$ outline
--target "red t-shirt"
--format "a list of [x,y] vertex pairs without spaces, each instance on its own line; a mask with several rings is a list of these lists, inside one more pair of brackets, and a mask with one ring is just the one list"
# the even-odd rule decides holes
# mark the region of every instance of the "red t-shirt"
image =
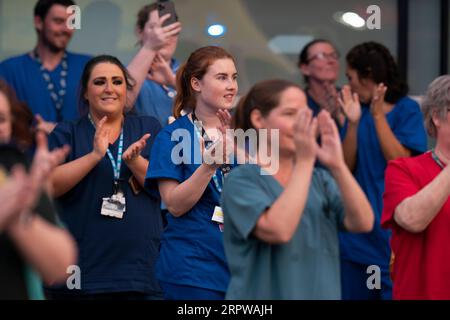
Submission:
[[442,170],[431,157],[431,151],[422,155],[412,158],[404,158],[389,162],[385,177],[385,192],[383,196],[384,203],[381,222],[383,227],[392,229],[391,247],[395,257],[392,274],[393,282],[393,299],[450,299],[450,201],[447,200],[437,215],[422,233],[411,233],[397,225],[393,217],[395,209],[404,199],[415,194],[431,182]]

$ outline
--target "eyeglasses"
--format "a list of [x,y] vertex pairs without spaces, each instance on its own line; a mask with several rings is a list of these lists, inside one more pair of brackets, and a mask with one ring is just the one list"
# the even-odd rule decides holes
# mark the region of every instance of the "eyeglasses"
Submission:
[[337,60],[341,57],[340,56],[338,52],[334,52],[330,53],[319,52],[308,59],[308,63],[316,59],[323,60]]

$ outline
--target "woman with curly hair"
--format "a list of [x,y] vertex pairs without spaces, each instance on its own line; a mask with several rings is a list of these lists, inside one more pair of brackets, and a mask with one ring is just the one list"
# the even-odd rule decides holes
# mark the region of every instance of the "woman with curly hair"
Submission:
[[[352,48],[346,57],[347,65],[346,73],[350,84],[343,88],[341,104],[347,119],[343,144],[345,159],[347,164],[369,199],[375,215],[375,224],[373,230],[366,234],[340,234],[342,287],[344,299],[390,299],[392,286],[389,276],[389,265],[391,254],[389,243],[390,232],[381,229],[380,222],[382,207],[382,197],[384,190],[384,174],[388,161],[419,154],[426,150],[426,135],[423,123],[423,118],[418,103],[407,97],[408,86],[401,78],[396,62],[387,47],[375,42],[366,42]],[[381,275],[380,283],[372,283],[377,290],[368,289],[368,266],[380,267]]]

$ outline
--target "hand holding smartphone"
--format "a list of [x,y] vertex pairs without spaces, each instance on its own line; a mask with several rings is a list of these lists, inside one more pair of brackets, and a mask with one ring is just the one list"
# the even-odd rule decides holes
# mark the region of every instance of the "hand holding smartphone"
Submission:
[[164,27],[168,25],[172,24],[178,21],[178,17],[176,12],[174,3],[172,1],[168,0],[167,1],[159,0],[157,3],[158,7],[159,17],[161,17],[167,14],[170,14],[170,17],[161,25]]

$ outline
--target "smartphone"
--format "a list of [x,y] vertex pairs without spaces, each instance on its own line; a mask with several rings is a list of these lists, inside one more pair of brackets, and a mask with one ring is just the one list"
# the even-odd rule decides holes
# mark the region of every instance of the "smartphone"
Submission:
[[178,17],[175,10],[175,6],[173,2],[169,0],[167,1],[159,1],[157,2],[159,14],[159,18],[169,13],[170,17],[163,23],[163,27],[174,23],[178,21]]

